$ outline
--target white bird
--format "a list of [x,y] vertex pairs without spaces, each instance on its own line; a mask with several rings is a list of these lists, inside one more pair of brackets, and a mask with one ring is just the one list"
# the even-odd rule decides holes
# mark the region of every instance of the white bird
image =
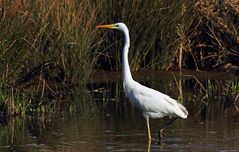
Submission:
[[96,28],[107,28],[119,30],[123,32],[125,40],[122,55],[122,76],[123,86],[126,97],[128,97],[131,104],[136,107],[141,111],[142,111],[143,115],[147,122],[148,135],[148,139],[151,140],[151,135],[150,131],[149,118],[160,118],[166,116],[175,118],[164,126],[160,131],[159,133],[160,137],[161,140],[162,138],[162,132],[166,126],[167,126],[173,122],[178,116],[182,118],[187,118],[188,112],[184,106],[177,101],[173,99],[167,95],[155,90],[142,85],[134,80],[133,80],[130,69],[128,59],[128,53],[130,45],[130,42],[129,31],[127,27],[124,23],[114,23],[116,24],[100,25],[96,26]]

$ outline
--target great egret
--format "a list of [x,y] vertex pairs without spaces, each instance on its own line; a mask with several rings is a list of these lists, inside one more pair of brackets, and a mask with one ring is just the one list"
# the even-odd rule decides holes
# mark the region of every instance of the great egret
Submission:
[[188,113],[185,107],[181,104],[167,95],[142,85],[139,83],[133,80],[130,69],[128,61],[128,51],[130,46],[130,42],[129,33],[127,26],[123,23],[114,23],[116,24],[102,25],[95,26],[98,28],[107,28],[119,30],[123,32],[125,40],[122,55],[122,76],[123,86],[126,97],[128,97],[131,104],[138,108],[142,112],[145,119],[146,119],[148,132],[148,139],[151,140],[151,135],[150,131],[149,118],[160,118],[165,116],[174,117],[174,119],[168,123],[160,130],[159,134],[161,140],[164,128],[174,121],[176,118],[178,116],[182,118],[187,118]]

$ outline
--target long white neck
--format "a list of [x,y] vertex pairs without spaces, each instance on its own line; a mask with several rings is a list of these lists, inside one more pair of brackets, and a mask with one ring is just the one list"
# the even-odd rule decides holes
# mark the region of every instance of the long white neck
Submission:
[[128,30],[124,30],[126,31],[123,31],[125,38],[125,40],[122,55],[122,77],[124,89],[126,92],[125,87],[126,85],[133,81],[132,76],[130,70],[128,59],[128,53],[130,45],[129,31]]

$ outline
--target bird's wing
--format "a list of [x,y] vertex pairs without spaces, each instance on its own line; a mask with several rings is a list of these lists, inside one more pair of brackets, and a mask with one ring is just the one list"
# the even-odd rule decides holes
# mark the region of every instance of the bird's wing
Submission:
[[144,86],[138,83],[133,90],[135,100],[137,100],[136,105],[139,108],[143,111],[145,112],[156,113],[160,113],[163,115],[175,115],[175,114],[181,117],[187,117],[184,115],[187,115],[187,111],[185,107],[167,95],[150,88]]
[[169,101],[169,102],[164,99],[169,97],[168,96],[162,93],[152,89],[144,86],[138,83],[133,90],[133,92],[135,99],[139,105],[142,110],[151,112],[155,112],[159,111],[159,108],[164,106],[165,105],[164,102],[168,102],[167,104],[173,105],[174,104]]

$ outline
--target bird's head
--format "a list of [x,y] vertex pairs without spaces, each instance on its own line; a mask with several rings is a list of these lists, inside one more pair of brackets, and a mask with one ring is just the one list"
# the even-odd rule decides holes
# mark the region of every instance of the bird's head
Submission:
[[130,42],[129,33],[127,26],[123,23],[114,23],[116,24],[101,25],[96,26],[96,28],[104,28],[115,29],[123,32],[125,36],[125,46],[129,47],[130,46]]
[[113,23],[115,24],[101,25],[97,25],[96,28],[105,28],[116,29],[122,31],[127,31],[128,30],[127,26],[123,23]]

